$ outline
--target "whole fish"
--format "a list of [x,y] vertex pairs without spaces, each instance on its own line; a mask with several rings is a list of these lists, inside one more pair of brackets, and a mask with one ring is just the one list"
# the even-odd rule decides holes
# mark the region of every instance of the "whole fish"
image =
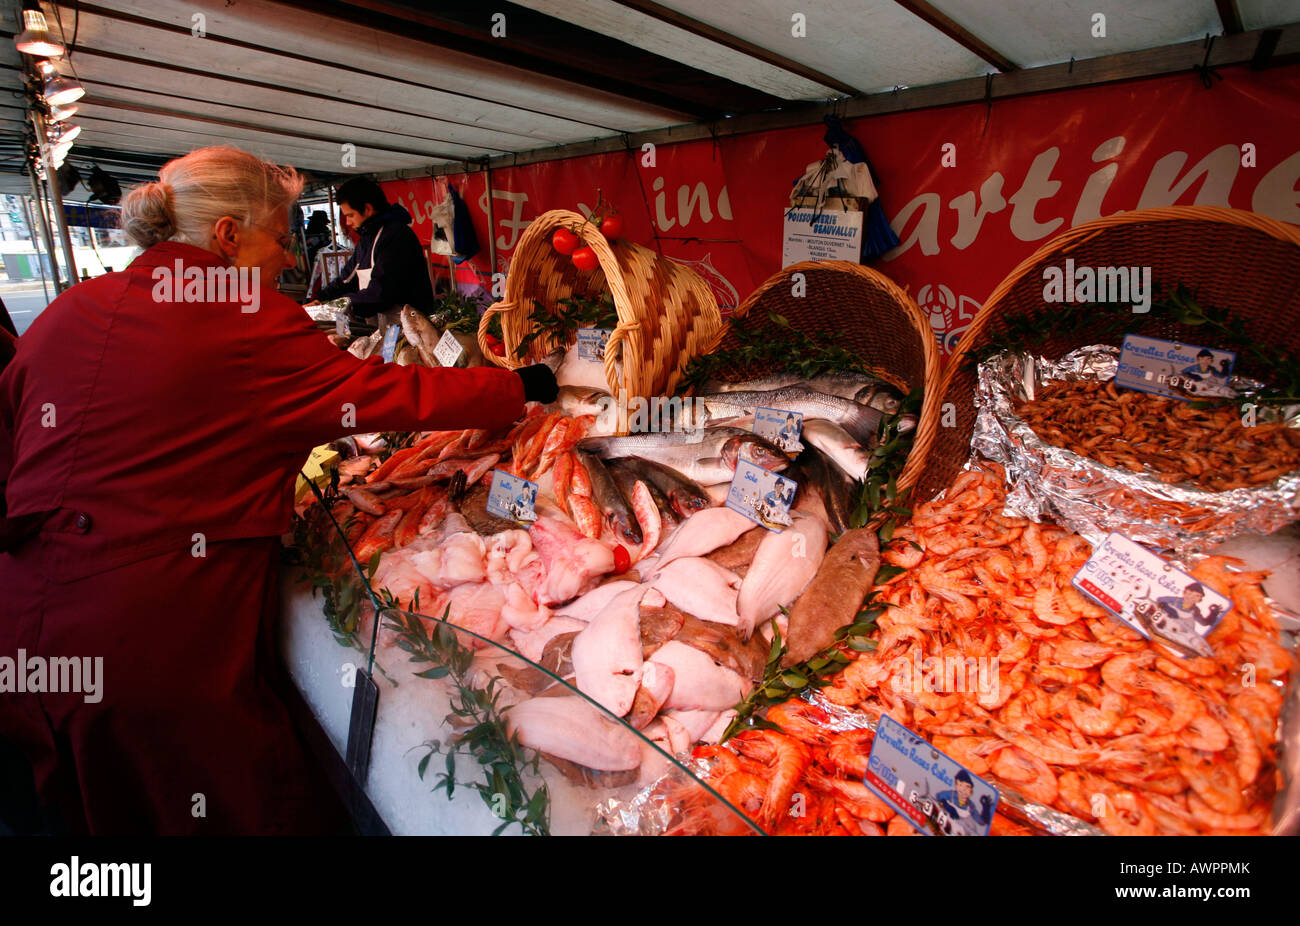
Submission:
[[845,532],[830,549],[812,581],[795,602],[791,610],[786,640],[788,650],[781,663],[787,667],[810,658],[833,644],[835,631],[852,622],[873,582],[880,563],[878,540],[875,530],[860,528]]
[[695,404],[704,406],[711,418],[725,418],[754,413],[756,408],[763,407],[799,413],[806,420],[819,418],[835,422],[864,446],[874,446],[884,414],[878,410],[841,397],[819,392],[800,385],[794,385],[766,391],[736,391],[695,396]]
[[600,416],[613,400],[607,391],[590,387],[566,385],[559,387],[557,402],[561,411],[572,418],[587,414]]
[[714,379],[705,382],[699,391],[703,393],[717,393],[737,391],[764,391],[780,389],[789,386],[803,386],[818,392],[853,400],[889,414],[897,411],[903,398],[897,389],[882,380],[865,373],[855,372],[830,372],[807,378],[795,373],[775,373],[753,379],[732,383]]
[[833,422],[821,419],[811,419],[804,422],[801,435],[803,443],[811,445],[823,454],[844,474],[854,480],[864,479],[869,467],[870,454],[842,428]]
[[657,491],[668,499],[676,513],[683,517],[688,517],[694,512],[711,506],[711,501],[703,488],[677,471],[650,460],[633,457],[613,459],[610,463],[626,469],[647,483],[653,491]]
[[827,460],[825,456],[814,447],[809,447],[797,462],[809,483],[817,488],[822,498],[832,529],[841,534],[848,528],[855,506],[854,483]]
[[408,343],[417,350],[424,364],[429,367],[437,368],[441,366],[434,355],[434,351],[442,335],[426,317],[410,306],[403,306],[400,315],[402,332]]
[[792,605],[818,571],[826,553],[827,534],[819,519],[796,512],[791,526],[778,533],[770,533],[763,540],[755,554],[754,560],[743,581],[738,598],[739,628],[743,640],[748,639],[755,628],[778,614],[781,607]]
[[588,438],[578,443],[578,449],[591,452],[605,459],[620,457],[636,457],[651,460],[674,470],[702,486],[729,482],[734,474],[738,459],[746,459],[763,468],[780,472],[790,460],[777,446],[752,432],[724,427],[692,432],[672,432]]
[[634,545],[640,545],[643,539],[641,529],[630,504],[618,487],[614,479],[599,457],[579,450],[577,456],[590,477],[593,498],[616,537]]
[[607,461],[607,467],[624,497],[630,500],[634,491],[635,483],[640,480],[646,485],[651,497],[665,522],[672,527],[681,522],[681,516],[674,508],[670,499],[652,483],[642,477],[621,459]]

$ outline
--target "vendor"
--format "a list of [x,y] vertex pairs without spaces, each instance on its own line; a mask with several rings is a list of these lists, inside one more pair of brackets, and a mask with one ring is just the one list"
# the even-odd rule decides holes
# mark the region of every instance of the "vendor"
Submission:
[[411,227],[412,217],[400,204],[389,204],[381,186],[367,178],[353,178],[342,184],[336,194],[345,223],[360,234],[356,248],[335,282],[322,288],[316,298],[324,303],[347,295],[356,319],[376,319],[380,328],[399,323],[400,311],[405,304],[426,312],[432,308],[434,295],[423,247]]
[[126,269],[82,282],[55,299],[17,343],[17,355],[0,380],[0,656],[32,666],[74,657],[86,671],[16,693],[11,681],[0,698],[0,736],[20,746],[32,763],[39,792],[73,834],[240,834],[337,832],[342,810],[295,732],[279,692],[287,682],[272,646],[279,599],[279,536],[289,529],[295,476],[312,447],[356,431],[503,428],[523,414],[525,400],[554,400],[554,377],[544,368],[433,369],[358,359],[331,347],[298,305],[271,288],[278,274],[291,263],[288,214],[302,188],[300,176],[232,147],[199,149],[162,167],[159,181],[132,190],[121,207],[124,230],[145,251]]

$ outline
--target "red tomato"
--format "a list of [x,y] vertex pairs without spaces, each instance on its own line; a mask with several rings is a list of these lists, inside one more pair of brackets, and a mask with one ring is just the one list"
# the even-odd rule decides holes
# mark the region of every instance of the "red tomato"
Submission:
[[599,225],[600,230],[607,240],[613,240],[621,237],[623,233],[623,220],[621,215],[616,214],[605,217]]
[[626,572],[631,566],[631,559],[630,554],[626,548],[619,544],[616,544],[613,551],[614,555],[614,574],[620,574]]
[[565,228],[560,228],[555,231],[552,237],[552,243],[555,250],[562,254],[568,255],[572,254],[577,247],[580,241],[578,237],[572,232]]
[[585,246],[574,251],[572,255],[572,260],[575,267],[581,271],[590,271],[599,268],[599,260],[593,249],[589,246]]

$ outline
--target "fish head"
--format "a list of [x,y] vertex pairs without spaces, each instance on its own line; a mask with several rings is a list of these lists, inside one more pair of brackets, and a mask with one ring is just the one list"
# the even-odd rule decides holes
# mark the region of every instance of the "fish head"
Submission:
[[616,513],[609,516],[609,527],[616,537],[635,547],[642,545],[643,537],[639,524],[634,520],[626,519],[622,514]]
[[557,372],[565,356],[566,352],[565,348],[561,346],[552,351],[543,358],[541,362],[551,369],[552,373]]
[[863,387],[854,397],[855,401],[888,414],[895,414],[901,406],[902,396],[894,389],[886,384],[877,382]]
[[670,500],[674,509],[683,517],[688,517],[696,511],[701,510],[710,506],[708,499],[694,493],[675,489],[670,492]]
[[777,448],[762,439],[756,437],[731,437],[721,447],[721,455],[728,467],[735,469],[740,459],[744,459],[764,469],[775,470],[783,469],[789,462],[789,458]]
[[900,417],[898,424],[898,429],[900,434],[912,432],[917,426],[917,416],[910,414]]

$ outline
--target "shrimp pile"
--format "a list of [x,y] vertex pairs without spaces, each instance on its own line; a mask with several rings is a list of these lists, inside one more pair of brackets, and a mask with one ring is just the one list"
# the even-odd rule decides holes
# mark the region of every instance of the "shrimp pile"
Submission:
[[1258,583],[1268,574],[1230,571],[1238,562],[1222,556],[1203,560],[1192,572],[1197,580],[1232,598],[1233,607],[1209,636],[1214,658],[1182,658],[1112,618],[1073,589],[1070,580],[1091,554],[1089,543],[1064,530],[1001,514],[1005,494],[1000,467],[989,466],[961,474],[941,498],[918,507],[910,524],[897,531],[882,559],[906,570],[876,588],[891,607],[879,618],[875,653],[861,655],[822,693],[835,704],[855,707],[872,717],[888,714],[970,769],[1031,800],[1057,808],[1118,835],[1263,833],[1278,782],[1274,752],[1284,682],[1294,657],[1277,643],[1277,626]]
[[[874,733],[867,729],[832,730],[829,716],[819,707],[797,699],[770,708],[765,718],[782,729],[746,729],[722,745],[697,746],[693,756],[710,761],[710,769],[702,778],[712,789],[771,835],[874,836],[917,835],[912,826],[863,783]],[[1028,830],[995,814],[992,835],[1030,835]],[[674,829],[675,835],[698,832],[703,815],[696,814]],[[702,795],[689,795],[698,804]]]
[[1136,473],[1151,472],[1162,482],[1192,484],[1215,491],[1261,486],[1300,467],[1300,434],[1280,422],[1245,427],[1235,406],[1198,410],[1187,403],[1141,392],[1117,390],[1114,382],[1057,382],[1044,387],[1032,401],[1022,403],[1016,410],[1041,439],[1112,467],[1122,467]]

